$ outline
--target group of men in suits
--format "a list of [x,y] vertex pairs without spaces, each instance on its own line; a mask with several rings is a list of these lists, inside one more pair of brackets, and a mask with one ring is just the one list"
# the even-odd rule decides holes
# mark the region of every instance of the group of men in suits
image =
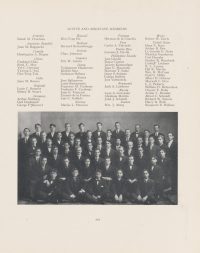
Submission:
[[155,124],[153,134],[148,130],[141,131],[140,124],[135,125],[135,130],[132,134],[130,129],[122,130],[119,122],[115,123],[114,130],[109,129],[104,133],[102,122],[97,122],[95,131],[87,130],[86,132],[84,123],[79,123],[79,132],[75,133],[72,131],[70,123],[65,123],[65,131],[56,131],[56,124],[50,124],[50,129],[48,133],[42,130],[41,124],[35,124],[35,132],[31,134],[29,129],[25,128],[23,132],[23,137],[19,139],[18,148],[18,196],[19,200],[28,199],[43,203],[58,203],[62,202],[69,203],[129,203],[154,204],[160,199],[167,198],[171,192],[176,193],[177,187],[177,143],[172,132],[169,132],[167,136],[160,132],[159,124]]

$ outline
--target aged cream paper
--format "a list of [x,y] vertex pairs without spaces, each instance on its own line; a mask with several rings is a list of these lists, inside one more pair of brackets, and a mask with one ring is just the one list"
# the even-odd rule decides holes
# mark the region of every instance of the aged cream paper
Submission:
[[[143,1],[30,1],[6,1],[0,0],[1,50],[1,132],[1,184],[0,251],[4,253],[47,252],[108,252],[160,252],[164,253],[173,252],[192,252],[196,253],[200,251],[198,230],[199,226],[199,142],[199,77],[198,73],[199,59],[199,44],[200,2],[195,0]],[[178,205],[172,206],[130,206],[58,205],[17,205],[17,154],[18,112],[28,110],[16,106],[16,59],[17,36],[36,34],[44,34],[53,39],[67,33],[67,27],[127,27],[129,32],[137,38],[137,53],[139,60],[137,62],[135,80],[137,93],[134,102],[125,108],[117,109],[117,111],[173,111],[178,112],[179,151],[178,186]],[[166,34],[172,39],[175,52],[176,69],[172,73],[178,87],[175,99],[175,106],[164,108],[144,107],[144,54],[143,49],[145,36],[151,36],[156,34]],[[67,108],[61,108],[57,102],[59,98],[56,89],[60,89],[56,84],[59,79],[59,62],[59,44],[54,44],[53,53],[56,62],[47,67],[49,87],[46,103],[42,109],[30,108],[29,111],[67,111]],[[99,104],[101,91],[101,79],[97,76],[92,76],[95,83],[95,92],[93,96],[93,104],[86,108],[70,109],[70,111],[105,111],[105,107]],[[116,108],[109,108],[109,111],[116,111]]]

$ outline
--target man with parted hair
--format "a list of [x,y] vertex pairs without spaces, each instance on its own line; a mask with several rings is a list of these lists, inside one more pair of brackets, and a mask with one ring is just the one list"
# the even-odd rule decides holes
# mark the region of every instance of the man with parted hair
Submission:
[[79,131],[80,132],[76,133],[75,137],[81,139],[81,143],[85,143],[84,142],[86,138],[87,134],[85,130],[85,124],[81,122],[78,126],[79,127]]
[[93,132],[93,135],[92,133],[95,142],[96,142],[98,137],[101,137],[103,141],[103,144],[105,142],[106,138],[106,134],[102,129],[103,124],[101,122],[97,122],[96,127],[97,125],[97,129]]
[[112,138],[114,139],[118,139],[118,137],[121,141],[123,143],[125,139],[125,135],[124,131],[121,130],[121,127],[119,122],[115,122],[115,129],[112,133]]
[[71,127],[70,123],[66,122],[68,123],[65,123],[65,129],[62,133],[62,136],[63,142],[69,142],[69,137],[71,132],[72,134]]
[[156,144],[158,144],[158,139],[159,135],[160,135],[164,136],[164,141],[165,143],[165,135],[164,134],[160,132],[160,125],[158,124],[154,124],[153,129],[154,127],[154,133],[151,134],[150,137],[154,137],[155,143]]
[[143,174],[143,179],[140,181],[137,192],[137,202],[143,204],[154,204],[156,203],[155,190],[155,184],[153,180],[149,178],[149,173],[147,169],[144,169]]
[[141,129],[141,125],[140,124],[136,124],[135,126],[135,130],[131,135],[132,140],[133,140],[135,146],[137,143],[137,138],[140,137],[138,136],[143,137],[143,134]]
[[104,159],[100,157],[100,151],[99,149],[95,149],[94,154],[94,156],[92,160],[92,165],[96,171],[96,169],[102,169],[103,163],[104,163]]
[[97,169],[95,173],[95,177],[91,180],[87,186],[86,191],[86,197],[89,202],[97,204],[104,204],[108,197],[108,190],[106,182],[103,178],[102,180],[102,171],[99,169]]
[[52,123],[49,125],[50,131],[47,135],[47,138],[51,139],[53,143],[54,141],[55,143],[56,137],[56,133],[57,135],[56,130],[56,125],[53,123]]
[[33,137],[37,139],[38,143],[39,143],[41,135],[41,130],[42,132],[41,125],[40,123],[36,123],[35,126],[35,132],[33,134],[32,133],[30,137],[33,138]]
[[124,147],[121,146],[119,149],[118,154],[116,161],[116,164],[117,168],[122,169],[123,169],[127,166],[128,162],[128,158],[124,155]]

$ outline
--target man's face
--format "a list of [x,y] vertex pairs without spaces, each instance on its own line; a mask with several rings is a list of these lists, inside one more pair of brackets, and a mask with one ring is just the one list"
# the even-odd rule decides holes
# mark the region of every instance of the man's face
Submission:
[[69,149],[70,147],[69,143],[65,143],[64,146],[65,149]]
[[157,163],[157,159],[154,157],[152,157],[151,161],[152,165],[156,165]]
[[69,138],[72,142],[75,138],[75,135],[72,133],[70,133]]
[[164,141],[162,137],[158,137],[158,142],[161,146],[162,145]]
[[41,132],[41,126],[40,125],[36,125],[35,128],[36,133],[37,132]]
[[92,143],[88,143],[88,150],[91,151],[93,150],[93,146]]
[[64,159],[64,165],[68,167],[69,163],[69,159],[65,158],[67,159]]
[[78,170],[73,170],[72,172],[72,176],[75,177],[77,177],[79,173]]
[[109,149],[111,148],[111,144],[108,140],[106,143],[106,148]]
[[100,155],[100,151],[99,150],[95,150],[95,157],[99,157]]
[[81,142],[81,140],[80,139],[76,139],[75,141],[75,145],[78,146],[80,146]]
[[62,133],[59,132],[57,135],[57,139],[60,140],[62,139]]
[[144,179],[148,179],[149,178],[149,174],[148,171],[145,170],[143,173]]
[[45,166],[47,163],[47,158],[43,158],[41,162],[42,166]]
[[97,124],[97,130],[100,131],[102,130],[102,126],[99,122],[99,124]]
[[58,154],[58,148],[57,147],[53,149],[53,154],[56,155]]
[[65,127],[66,132],[70,132],[71,126],[70,128],[70,124],[66,124]]
[[130,137],[131,133],[129,129],[128,128],[125,132],[126,137]]
[[160,150],[160,154],[161,158],[165,158],[166,154],[165,154],[164,150]]
[[133,165],[134,161],[134,159],[131,155],[131,157],[129,157],[128,162],[129,160],[129,165]]
[[122,178],[123,174],[124,173],[120,170],[117,171],[117,176],[118,178]]
[[85,128],[83,124],[82,123],[79,127],[80,131],[83,132],[85,131]]
[[171,133],[168,134],[169,141],[173,140],[174,138],[173,134]]
[[149,140],[150,144],[154,144],[154,142],[155,142],[153,137],[150,137]]
[[55,126],[51,125],[50,127],[50,131],[53,132],[55,132]]
[[38,149],[36,151],[36,156],[40,156],[41,155],[41,151],[42,150]]
[[135,131],[138,132],[140,132],[140,125],[136,125],[135,127]]
[[105,162],[106,166],[109,166],[111,164],[111,160],[108,158],[106,158]]
[[81,148],[77,148],[76,152],[78,156],[82,154],[82,149]]
[[102,176],[101,172],[97,171],[99,172],[96,172],[96,177],[97,179],[101,179],[101,174]]
[[44,131],[41,135],[42,140],[46,140],[46,133]]
[[112,136],[112,133],[109,129],[107,132],[107,136],[110,137]]
[[51,178],[51,180],[55,180],[57,176],[57,172],[51,172],[50,176]]
[[154,131],[157,132],[159,132],[159,126],[157,125],[154,126]]
[[120,125],[121,124],[117,123],[115,125],[116,130],[120,130]]
[[150,134],[149,131],[145,130],[144,132],[144,136],[147,138],[148,138]]
[[137,141],[138,145],[141,145],[143,143],[143,139],[140,137],[138,137]]
[[47,139],[47,145],[50,146],[52,145],[52,140],[51,139]]
[[133,147],[133,142],[131,141],[129,141],[127,145],[128,147],[128,149],[132,149]]
[[103,138],[99,137],[97,139],[97,145],[102,145],[102,139]]
[[90,139],[92,136],[92,132],[90,131],[87,132],[87,137]]
[[29,137],[30,133],[31,132],[27,129],[24,130],[24,135],[25,137]]
[[85,162],[85,166],[88,167],[90,166],[90,159],[86,159]]
[[120,147],[119,152],[121,157],[122,156],[124,155],[124,151],[123,147]]
[[37,145],[37,140],[38,139],[34,138],[32,140],[32,145],[35,146]]
[[116,145],[119,146],[121,145],[121,140],[120,139],[116,139]]

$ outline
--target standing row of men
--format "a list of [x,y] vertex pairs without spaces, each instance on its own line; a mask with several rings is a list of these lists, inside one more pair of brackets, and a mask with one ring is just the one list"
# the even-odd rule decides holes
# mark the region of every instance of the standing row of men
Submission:
[[56,131],[56,124],[50,124],[50,130],[47,134],[44,130],[43,132],[40,124],[35,124],[35,132],[31,134],[29,129],[25,128],[23,132],[23,137],[19,139],[18,149],[19,195],[19,200],[28,198],[35,201],[52,202],[74,202],[101,203],[108,202],[125,203],[129,202],[136,203],[155,203],[160,198],[167,198],[168,194],[172,192],[176,193],[177,183],[177,144],[174,139],[174,135],[171,131],[167,137],[161,133],[158,124],[154,125],[154,132],[152,133],[148,130],[141,131],[141,126],[137,124],[133,133],[128,129],[122,132],[120,122],[116,122],[114,130],[109,129],[104,133],[101,122],[96,122],[97,129],[93,132],[89,130],[85,131],[85,127],[84,123],[79,123],[79,132],[75,134],[72,130],[69,123],[65,123],[65,131]]

